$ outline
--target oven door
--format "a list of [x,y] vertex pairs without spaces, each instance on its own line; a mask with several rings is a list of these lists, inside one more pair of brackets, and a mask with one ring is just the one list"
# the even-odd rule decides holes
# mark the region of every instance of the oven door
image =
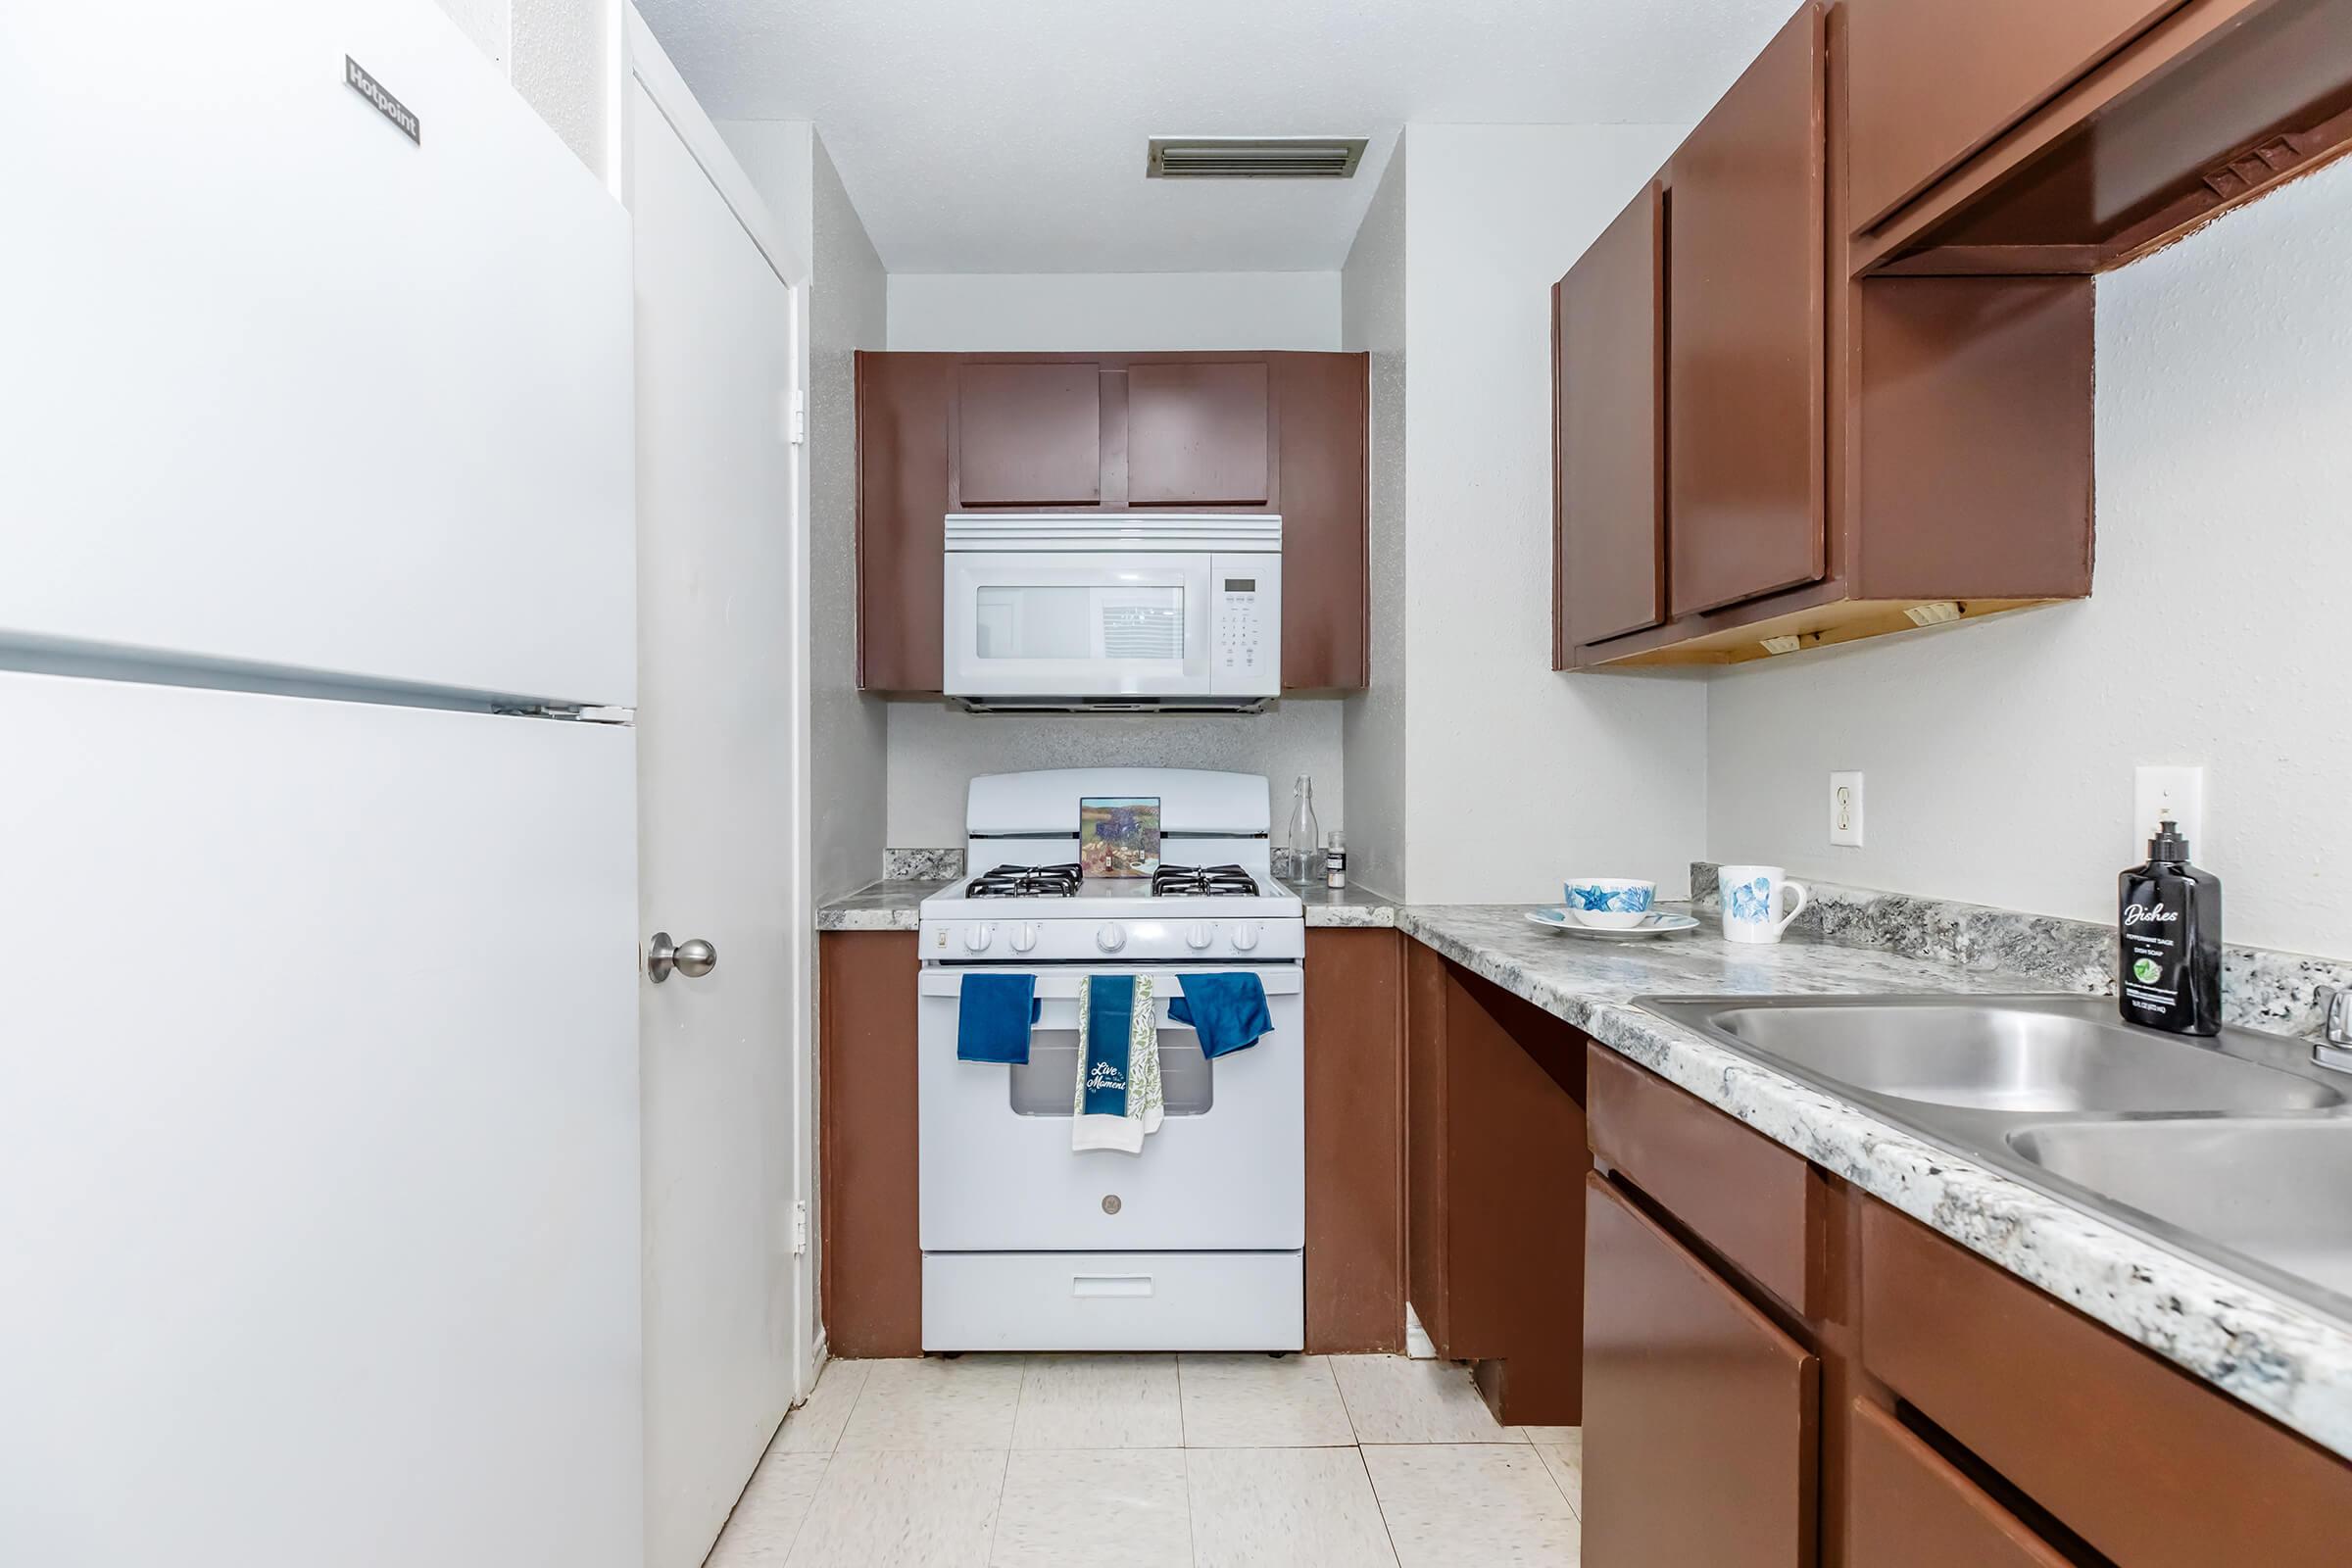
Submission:
[[[924,1251],[982,1251],[1297,1250],[1303,1246],[1303,1078],[1301,972],[1297,965],[1209,965],[1195,973],[1256,973],[1265,986],[1273,1029],[1253,1046],[1213,1060],[1204,1056],[1192,1030],[1167,1018],[1184,967],[1056,966],[1036,976],[1041,1011],[1025,1066],[960,1061],[956,1054],[960,985],[969,970],[941,967],[921,970],[918,1024],[919,1242]],[[1070,1149],[1071,1120],[1077,1078],[1077,985],[1080,974],[1150,973],[1154,977],[1165,1118],[1139,1154]]]
[[952,551],[946,555],[943,691],[951,697],[1202,697],[1211,693],[1214,558],[1209,553],[1158,554],[1027,552],[982,553]]

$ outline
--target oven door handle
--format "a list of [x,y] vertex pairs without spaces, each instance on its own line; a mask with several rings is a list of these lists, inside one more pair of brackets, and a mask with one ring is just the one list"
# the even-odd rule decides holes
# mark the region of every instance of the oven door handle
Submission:
[[[1204,968],[1197,972],[1207,974],[1252,973],[1260,979],[1269,998],[1299,995],[1303,987],[1302,970],[1297,965],[1263,966],[1238,965],[1227,968]],[[969,974],[1009,972],[1003,969],[927,968],[919,972],[918,995],[927,998],[957,998],[964,978]],[[1063,971],[1033,972],[1036,998],[1044,1002],[1076,1000],[1079,974]],[[1163,1015],[1166,1000],[1181,993],[1182,973],[1154,969],[1151,975],[1158,985],[1174,979],[1176,987],[1154,998]],[[1113,970],[1109,973],[1134,973],[1138,970]]]

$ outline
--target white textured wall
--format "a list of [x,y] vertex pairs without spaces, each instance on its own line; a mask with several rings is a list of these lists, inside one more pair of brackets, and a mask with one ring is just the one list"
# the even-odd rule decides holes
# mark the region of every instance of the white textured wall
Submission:
[[820,900],[879,876],[885,825],[886,704],[858,690],[856,661],[856,451],[854,351],[882,347],[886,331],[885,271],[820,137],[813,139],[812,257],[809,295],[810,408],[808,444],[811,489],[811,737],[814,854],[812,887]]
[[812,886],[819,901],[862,885],[880,875],[887,727],[883,702],[858,692],[856,672],[856,509],[855,351],[881,347],[887,334],[886,273],[825,146],[808,121],[727,121],[713,122],[772,218],[785,250],[809,259],[810,275],[802,303],[806,381],[809,389],[807,478],[810,543]]
[[1245,349],[1323,351],[1340,346],[1340,277],[1336,271],[999,274],[892,274],[889,280],[890,349],[904,351],[973,352]]
[[[1337,350],[1340,346],[1339,273],[992,274],[892,274],[889,280],[889,346],[894,350],[939,352],[1234,349]],[[949,847],[962,844],[965,786],[976,773],[1090,764],[1193,766],[1263,773],[1273,778],[1278,832],[1287,817],[1293,777],[1303,771],[1314,777],[1322,828],[1344,827],[1340,699],[1294,699],[1256,715],[1084,716],[1062,718],[960,713],[934,703],[893,703],[889,718],[888,843],[900,847]]]
[[612,137],[622,81],[623,63],[615,55],[620,0],[436,0],[440,6],[513,84],[515,89],[599,178],[612,178]]
[[[2349,657],[2338,606],[2352,574],[2352,164],[2339,164],[2287,186],[2166,250],[2099,279],[2096,337],[2096,574],[2090,602],[1753,664],[1717,678],[1711,690],[1711,857],[1775,862],[1841,880],[2096,920],[2113,918],[2116,873],[2133,859],[2132,767],[2191,761],[2207,766],[2206,833],[2191,854],[2224,878],[2229,941],[2352,957],[2352,908],[2340,889],[2352,853],[2352,731],[2340,721]],[[1828,771],[1865,769],[1866,847],[1833,850],[1826,842]]]
[[898,847],[960,847],[964,841],[965,787],[975,774],[1044,768],[1143,765],[1205,768],[1266,774],[1271,780],[1276,843],[1288,821],[1295,776],[1311,774],[1321,829],[1344,826],[1339,700],[1283,701],[1260,714],[1177,716],[968,714],[936,703],[896,702],[889,705],[888,839]]
[[1348,842],[1351,878],[1392,897],[1407,897],[1405,774],[1408,616],[1405,587],[1405,458],[1407,434],[1406,288],[1407,133],[1399,138],[1343,270],[1343,348],[1370,354],[1370,680],[1367,690],[1344,703],[1343,757],[1350,792]]
[[814,246],[814,130],[808,121],[716,121],[713,124],[768,210],[785,250],[797,257],[811,257]]
[[1694,677],[1558,675],[1550,671],[1550,462],[1549,288],[1679,143],[1686,127],[1662,125],[1481,126],[1412,125],[1405,312],[1410,365],[1405,560],[1410,605],[1406,767],[1406,883],[1415,902],[1553,900],[1570,872],[1651,876],[1668,896],[1682,892],[1706,831],[1706,686]]
[[502,73],[506,72],[510,46],[511,11],[509,0],[437,0],[441,7],[479,49]]

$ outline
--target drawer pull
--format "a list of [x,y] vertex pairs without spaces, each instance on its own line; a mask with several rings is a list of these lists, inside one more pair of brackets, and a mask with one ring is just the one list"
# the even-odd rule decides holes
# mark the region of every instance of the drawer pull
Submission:
[[1148,1298],[1152,1295],[1152,1277],[1149,1275],[1082,1275],[1072,1277],[1072,1296],[1081,1298]]

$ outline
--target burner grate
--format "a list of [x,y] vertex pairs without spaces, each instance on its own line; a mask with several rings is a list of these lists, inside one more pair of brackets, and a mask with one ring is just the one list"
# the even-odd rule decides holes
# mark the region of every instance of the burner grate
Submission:
[[1082,877],[1081,867],[1074,862],[1046,866],[1000,865],[970,881],[963,892],[967,898],[1073,897],[1077,894]]
[[1237,864],[1221,864],[1207,867],[1163,865],[1153,874],[1151,891],[1153,897],[1193,897],[1254,896],[1260,891],[1253,874]]

